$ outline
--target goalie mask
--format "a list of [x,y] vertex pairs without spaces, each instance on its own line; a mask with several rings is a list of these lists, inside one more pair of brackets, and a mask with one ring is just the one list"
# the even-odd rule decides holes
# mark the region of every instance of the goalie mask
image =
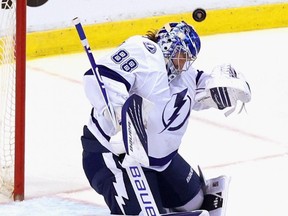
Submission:
[[193,27],[187,24],[183,21],[177,23],[168,23],[156,33],[157,42],[161,49],[165,58],[166,66],[168,73],[168,77],[169,83],[178,75],[182,72],[187,70],[195,60],[200,50],[201,44],[200,39],[198,35],[193,28]]

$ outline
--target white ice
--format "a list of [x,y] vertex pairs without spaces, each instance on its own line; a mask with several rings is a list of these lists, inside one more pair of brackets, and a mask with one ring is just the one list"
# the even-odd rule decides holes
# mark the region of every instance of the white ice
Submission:
[[[209,71],[217,64],[225,62],[230,62],[240,71],[244,73],[252,88],[252,101],[246,105],[247,113],[243,112],[238,115],[234,113],[228,117],[223,116],[223,112],[212,110],[192,113],[187,133],[184,137],[180,152],[195,168],[199,164],[209,178],[224,174],[232,176],[227,211],[227,216],[240,216],[247,215],[256,216],[286,215],[288,203],[288,156],[288,143],[287,139],[288,119],[288,105],[287,101],[288,91],[288,28],[276,29],[210,36],[202,37],[202,46],[201,53],[193,66]],[[62,215],[104,215],[109,213],[102,198],[91,189],[84,175],[81,164],[81,156],[82,150],[80,140],[83,125],[88,119],[90,112],[90,105],[86,98],[81,84],[83,72],[90,67],[85,53],[38,59],[27,62],[27,89],[26,164],[25,201],[5,203],[0,204],[0,216],[32,215]],[[96,57],[100,55],[107,50],[94,52]]]

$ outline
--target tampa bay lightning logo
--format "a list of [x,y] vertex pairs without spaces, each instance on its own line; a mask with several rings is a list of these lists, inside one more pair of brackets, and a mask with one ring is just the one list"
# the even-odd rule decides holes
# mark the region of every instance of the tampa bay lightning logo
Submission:
[[156,46],[153,44],[149,42],[143,42],[144,45],[149,52],[153,54],[156,52]]
[[162,114],[162,120],[164,127],[164,128],[161,132],[165,130],[171,131],[175,131],[179,129],[184,125],[190,114],[191,106],[191,99],[189,95],[187,93],[187,89],[186,89],[181,92],[174,94],[170,100],[166,105]]

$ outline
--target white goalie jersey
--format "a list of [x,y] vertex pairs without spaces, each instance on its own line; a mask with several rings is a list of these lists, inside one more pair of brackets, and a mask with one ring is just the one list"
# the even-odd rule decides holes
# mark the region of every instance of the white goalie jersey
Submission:
[[[141,36],[135,36],[130,38],[116,49],[96,61],[98,65],[98,70],[102,78],[111,103],[112,103],[119,125],[121,129],[121,108],[130,95],[136,94],[153,104],[145,115],[145,126],[148,142],[148,154],[150,167],[156,170],[163,170],[168,166],[170,161],[177,152],[184,134],[187,128],[189,116],[192,110],[199,110],[214,107],[220,109],[227,107],[233,106],[238,99],[247,103],[250,99],[250,95],[246,87],[246,81],[240,81],[237,85],[232,83],[227,86],[229,82],[222,83],[216,80],[222,76],[228,80],[227,73],[216,75],[217,79],[211,75],[190,67],[190,69],[177,77],[169,84],[168,81],[166,68],[162,52],[157,44],[146,38]],[[90,120],[87,125],[89,129],[104,147],[115,154],[120,154],[125,153],[125,149],[121,135],[114,127],[107,115],[106,105],[101,99],[101,92],[95,87],[97,84],[91,69],[84,74],[84,84],[85,92],[93,108],[92,109]],[[220,94],[213,93],[214,88],[220,87],[228,87],[226,95],[224,99],[230,99],[230,103],[224,103],[222,97],[218,98]],[[241,79],[229,75],[230,79]],[[234,91],[235,88],[240,91]]]

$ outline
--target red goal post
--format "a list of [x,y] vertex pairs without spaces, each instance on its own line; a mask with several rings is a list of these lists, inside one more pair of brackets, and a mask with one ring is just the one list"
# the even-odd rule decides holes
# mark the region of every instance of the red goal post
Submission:
[[1,105],[0,112],[0,192],[2,197],[5,196],[8,198],[20,201],[24,200],[24,189],[25,181],[24,177],[25,157],[25,101],[26,67],[26,10],[27,0],[0,0],[1,4],[0,19],[0,86],[0,103]]

